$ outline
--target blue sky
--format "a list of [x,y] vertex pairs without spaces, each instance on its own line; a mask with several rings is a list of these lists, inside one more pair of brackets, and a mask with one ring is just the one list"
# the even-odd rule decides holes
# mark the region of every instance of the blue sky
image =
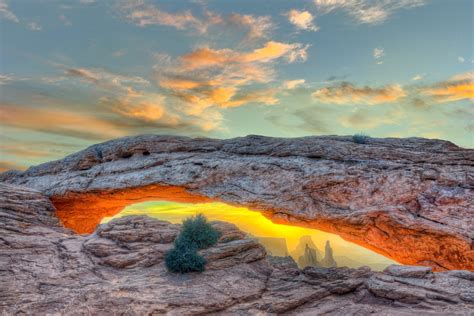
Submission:
[[48,0],[26,1],[0,0],[0,53],[1,169],[21,168],[60,157],[94,143],[121,136],[149,133],[227,138],[252,134],[287,137],[330,134],[348,135],[361,132],[376,137],[421,137],[447,139],[461,146],[474,148],[473,69],[473,2],[469,0],[322,0],[288,1],[238,0],[153,1],[149,0],[101,1],[88,0],[52,1]]

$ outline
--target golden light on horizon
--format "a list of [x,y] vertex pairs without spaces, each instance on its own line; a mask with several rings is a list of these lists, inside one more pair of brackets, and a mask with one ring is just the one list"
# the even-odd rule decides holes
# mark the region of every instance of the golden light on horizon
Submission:
[[336,261],[341,266],[359,267],[365,265],[378,270],[396,262],[372,251],[343,239],[337,235],[314,229],[274,223],[259,212],[243,207],[238,207],[216,202],[192,204],[158,201],[154,201],[130,205],[118,214],[112,217],[104,217],[101,223],[106,223],[114,218],[133,215],[145,215],[174,223],[181,223],[183,219],[200,213],[204,215],[211,221],[217,220],[229,222],[235,224],[238,228],[252,236],[259,238],[285,240],[288,253],[297,261],[301,254],[296,251],[302,236],[309,236],[315,245],[320,251],[324,251],[326,241],[330,242]]

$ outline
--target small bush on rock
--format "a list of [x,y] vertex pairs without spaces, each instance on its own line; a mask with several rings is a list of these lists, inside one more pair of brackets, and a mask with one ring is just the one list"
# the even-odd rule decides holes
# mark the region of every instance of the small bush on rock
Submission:
[[201,214],[197,215],[198,216],[188,218],[183,221],[181,232],[175,241],[175,246],[173,249],[166,253],[165,260],[166,267],[169,271],[177,273],[200,272],[204,271],[204,269],[206,262],[204,258],[196,252],[199,251],[197,250],[206,248],[216,244],[220,236],[220,232],[211,226],[207,221],[206,217]]
[[195,244],[198,249],[202,249],[207,248],[217,243],[221,233],[214,228],[207,222],[207,218],[203,214],[198,214],[197,216],[188,218],[183,221],[182,228],[181,232],[176,242],[178,243],[182,242],[187,243],[191,243]]
[[352,139],[354,143],[362,144],[366,144],[370,138],[368,135],[362,134],[356,134],[352,136]]
[[198,254],[196,248],[192,245],[181,243],[171,250],[166,254],[165,259],[165,263],[167,268],[170,272],[179,273],[200,272],[204,271],[204,269],[206,262],[202,256]]

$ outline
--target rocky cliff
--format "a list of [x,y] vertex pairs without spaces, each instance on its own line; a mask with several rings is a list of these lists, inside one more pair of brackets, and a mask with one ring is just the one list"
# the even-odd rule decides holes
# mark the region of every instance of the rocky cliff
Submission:
[[117,213],[127,204],[154,199],[162,199],[185,202],[219,201],[246,206],[262,212],[275,222],[312,227],[334,233],[404,264],[429,265],[436,270],[457,269],[474,270],[474,150],[460,148],[449,142],[416,138],[402,139],[380,139],[370,138],[366,144],[356,144],[348,137],[310,137],[289,139],[254,136],[225,140],[149,135],[119,139],[96,145],[60,160],[33,167],[24,172],[7,172],[0,176],[1,181],[38,190],[50,197],[63,224],[78,232],[92,232],[103,217]]
[[384,273],[374,272],[367,268],[354,269],[342,268],[308,268],[301,270],[295,268],[294,263],[283,260],[267,260],[264,248],[252,239],[248,239],[234,225],[218,222],[212,223],[223,234],[215,246],[200,251],[208,261],[205,272],[182,275],[167,273],[163,263],[163,255],[170,248],[181,226],[142,216],[123,217],[100,226],[92,235],[79,235],[61,225],[55,215],[55,208],[47,196],[38,191],[24,187],[0,184],[0,315],[20,314],[47,315],[57,314],[78,315],[127,315],[146,314],[193,315],[197,314],[232,315],[315,315],[319,314],[338,315],[372,314],[377,315],[417,315],[431,313],[455,315],[468,315],[474,307],[474,273],[466,271],[455,271],[432,273],[429,267],[390,266]]

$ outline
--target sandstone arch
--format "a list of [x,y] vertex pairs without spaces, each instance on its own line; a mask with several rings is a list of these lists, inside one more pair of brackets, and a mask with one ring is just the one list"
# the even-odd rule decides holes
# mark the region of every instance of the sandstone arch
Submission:
[[294,139],[284,139],[253,136],[228,140],[194,139],[183,137],[145,135],[119,139],[96,145],[60,160],[34,167],[25,172],[8,172],[1,176],[3,181],[35,188],[50,196],[64,224],[80,232],[90,232],[102,217],[119,212],[125,205],[149,199],[167,199],[182,202],[222,201],[227,203],[242,205],[261,211],[272,220],[293,225],[303,225],[335,233],[346,239],[371,249],[405,264],[431,265],[436,269],[474,269],[473,233],[474,229],[474,150],[460,148],[448,142],[415,138],[407,139],[370,139],[369,144],[355,144],[347,137],[309,137]]

